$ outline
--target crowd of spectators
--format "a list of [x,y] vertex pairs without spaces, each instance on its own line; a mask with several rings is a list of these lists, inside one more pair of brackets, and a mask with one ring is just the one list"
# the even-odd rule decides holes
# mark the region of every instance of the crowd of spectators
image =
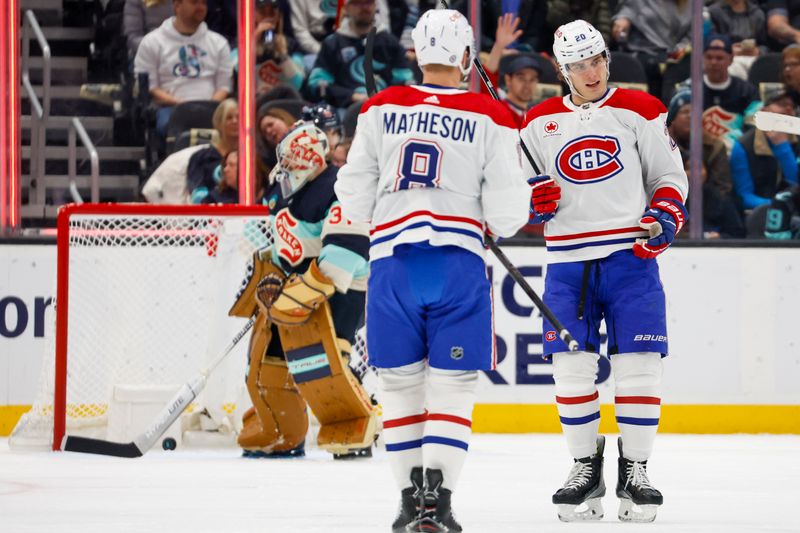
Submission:
[[[752,115],[759,109],[795,116],[800,105],[800,0],[706,0],[704,9],[703,84],[703,231],[707,238],[742,238],[749,232],[748,217],[775,204],[797,185],[799,144],[793,135],[755,130]],[[331,137],[330,162],[337,167],[345,162],[358,112],[367,95],[364,70],[365,36],[375,26],[374,67],[378,88],[419,82],[420,76],[409,34],[421,13],[439,3],[432,0],[255,0],[254,30],[257,85],[258,168],[260,189],[267,189],[269,172],[275,164],[275,147],[298,119],[317,120]],[[483,0],[479,57],[506,104],[521,122],[530,107],[550,96],[566,93],[550,55],[555,27],[580,17],[591,22],[605,36],[613,59],[635,58],[645,76],[640,80],[611,77],[611,86],[636,86],[659,97],[668,109],[667,125],[688,166],[691,98],[688,64],[691,53],[692,1],[682,0]],[[186,154],[167,153],[143,192],[149,201],[180,202],[236,202],[235,184],[230,177],[237,165],[238,109],[234,100],[237,76],[236,0],[124,0],[124,30],[132,78],[147,72],[152,105],[156,106],[155,132],[165,136],[173,108],[191,99],[220,101],[207,148],[181,148]],[[466,14],[468,1],[454,0],[450,5]],[[153,183],[172,184],[154,195]],[[186,189],[179,194],[170,191],[181,181]]]

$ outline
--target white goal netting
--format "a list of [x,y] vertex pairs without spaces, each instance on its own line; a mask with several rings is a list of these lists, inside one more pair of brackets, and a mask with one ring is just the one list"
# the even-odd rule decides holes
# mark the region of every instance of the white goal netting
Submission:
[[[67,433],[113,440],[124,438],[116,423],[110,424],[117,399],[131,391],[154,392],[175,390],[215,359],[247,321],[227,314],[246,275],[253,252],[271,243],[265,212],[252,208],[192,208],[184,214],[177,208],[166,214],[144,206],[139,214],[129,206],[124,214],[85,212],[73,207],[67,225],[59,223],[59,284],[53,320],[47,326],[43,364],[39,388],[33,405],[16,426],[8,443],[15,448],[46,448],[52,446],[54,421],[63,413]],[[184,424],[199,411],[228,431],[235,433],[243,412],[250,404],[243,384],[246,371],[248,335],[209,378],[208,386],[185,415]],[[350,364],[358,375],[367,373],[363,336],[359,335]],[[57,382],[67,389],[63,410],[54,400]],[[57,360],[66,358],[66,371],[58,371]],[[56,331],[55,322],[61,322],[66,341]]]

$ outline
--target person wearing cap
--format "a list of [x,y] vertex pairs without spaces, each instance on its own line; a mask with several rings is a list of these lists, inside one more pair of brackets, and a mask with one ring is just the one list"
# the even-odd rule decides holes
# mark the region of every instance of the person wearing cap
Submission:
[[[505,74],[504,79],[506,94],[503,101],[520,121],[520,126],[527,110],[534,104],[533,99],[542,69],[537,57],[531,54],[519,54],[512,46],[522,34],[522,30],[518,29],[521,19],[512,13],[507,13],[498,18],[494,44],[489,55],[483,63],[484,69],[494,86],[498,86],[501,74]],[[481,92],[488,95],[489,92],[485,84],[481,84]]]
[[[781,132],[763,131],[753,128],[747,132],[734,142],[730,160],[734,188],[745,209],[752,209],[765,204],[769,204],[776,193],[798,184],[798,168],[797,159],[800,154],[800,145],[796,136]],[[795,116],[794,103],[790,95],[782,88],[769,93],[765,97],[763,110],[771,112]]]
[[527,112],[533,105],[539,78],[542,70],[537,58],[533,55],[523,54],[506,57],[501,64],[501,69],[505,84],[505,97],[502,102],[519,118],[521,124]]
[[[733,195],[733,188],[729,161],[724,143],[704,132],[703,137],[702,167],[703,193],[703,228],[705,238],[716,237],[743,238],[745,234],[743,222]],[[688,172],[690,159],[691,115],[691,90],[686,88],[677,92],[669,103],[666,123],[671,137],[677,144]]]
[[[758,106],[758,91],[752,83],[730,75],[728,70],[733,60],[732,42],[728,36],[720,34],[710,34],[704,41],[703,68],[703,103],[704,107],[703,128],[711,136],[723,140],[729,153],[735,139],[741,136],[745,117],[751,115]],[[691,82],[687,79],[680,87],[689,87]]]
[[394,35],[376,17],[378,6],[378,0],[347,0],[344,7],[345,18],[337,31],[325,38],[308,79],[308,91],[312,101],[325,100],[336,108],[347,108],[354,102],[367,100],[366,83],[363,63],[365,59],[365,38],[374,26],[378,29],[374,40],[373,65],[378,91],[392,85],[405,85],[412,82],[413,74],[406,61],[405,50]]

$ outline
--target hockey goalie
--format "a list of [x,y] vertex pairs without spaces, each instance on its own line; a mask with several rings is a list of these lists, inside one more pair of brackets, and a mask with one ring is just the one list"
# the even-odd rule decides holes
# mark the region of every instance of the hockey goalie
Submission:
[[230,312],[232,316],[249,317],[260,310],[249,345],[249,365],[246,382],[253,405],[243,416],[243,428],[237,441],[247,456],[292,457],[304,455],[305,439],[309,424],[307,406],[321,424],[316,444],[338,458],[370,455],[377,428],[375,409],[370,398],[348,365],[349,352],[364,311],[366,282],[368,274],[369,226],[344,219],[334,191],[337,169],[325,163],[330,148],[325,134],[312,123],[298,123],[277,147],[277,164],[270,175],[270,185],[265,196],[270,206],[273,245],[254,253],[252,269]]

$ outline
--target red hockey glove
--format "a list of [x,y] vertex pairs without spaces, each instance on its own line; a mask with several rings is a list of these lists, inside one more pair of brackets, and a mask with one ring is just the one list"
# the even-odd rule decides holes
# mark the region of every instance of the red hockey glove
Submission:
[[650,239],[638,238],[633,246],[633,251],[636,256],[643,259],[652,259],[667,249],[683,226],[688,216],[684,204],[679,200],[672,198],[654,198],[650,207],[639,221],[639,226],[649,231]]
[[558,202],[561,197],[561,188],[552,177],[545,175],[539,175],[527,180],[532,189],[529,224],[536,224],[548,221],[554,217],[558,207]]

